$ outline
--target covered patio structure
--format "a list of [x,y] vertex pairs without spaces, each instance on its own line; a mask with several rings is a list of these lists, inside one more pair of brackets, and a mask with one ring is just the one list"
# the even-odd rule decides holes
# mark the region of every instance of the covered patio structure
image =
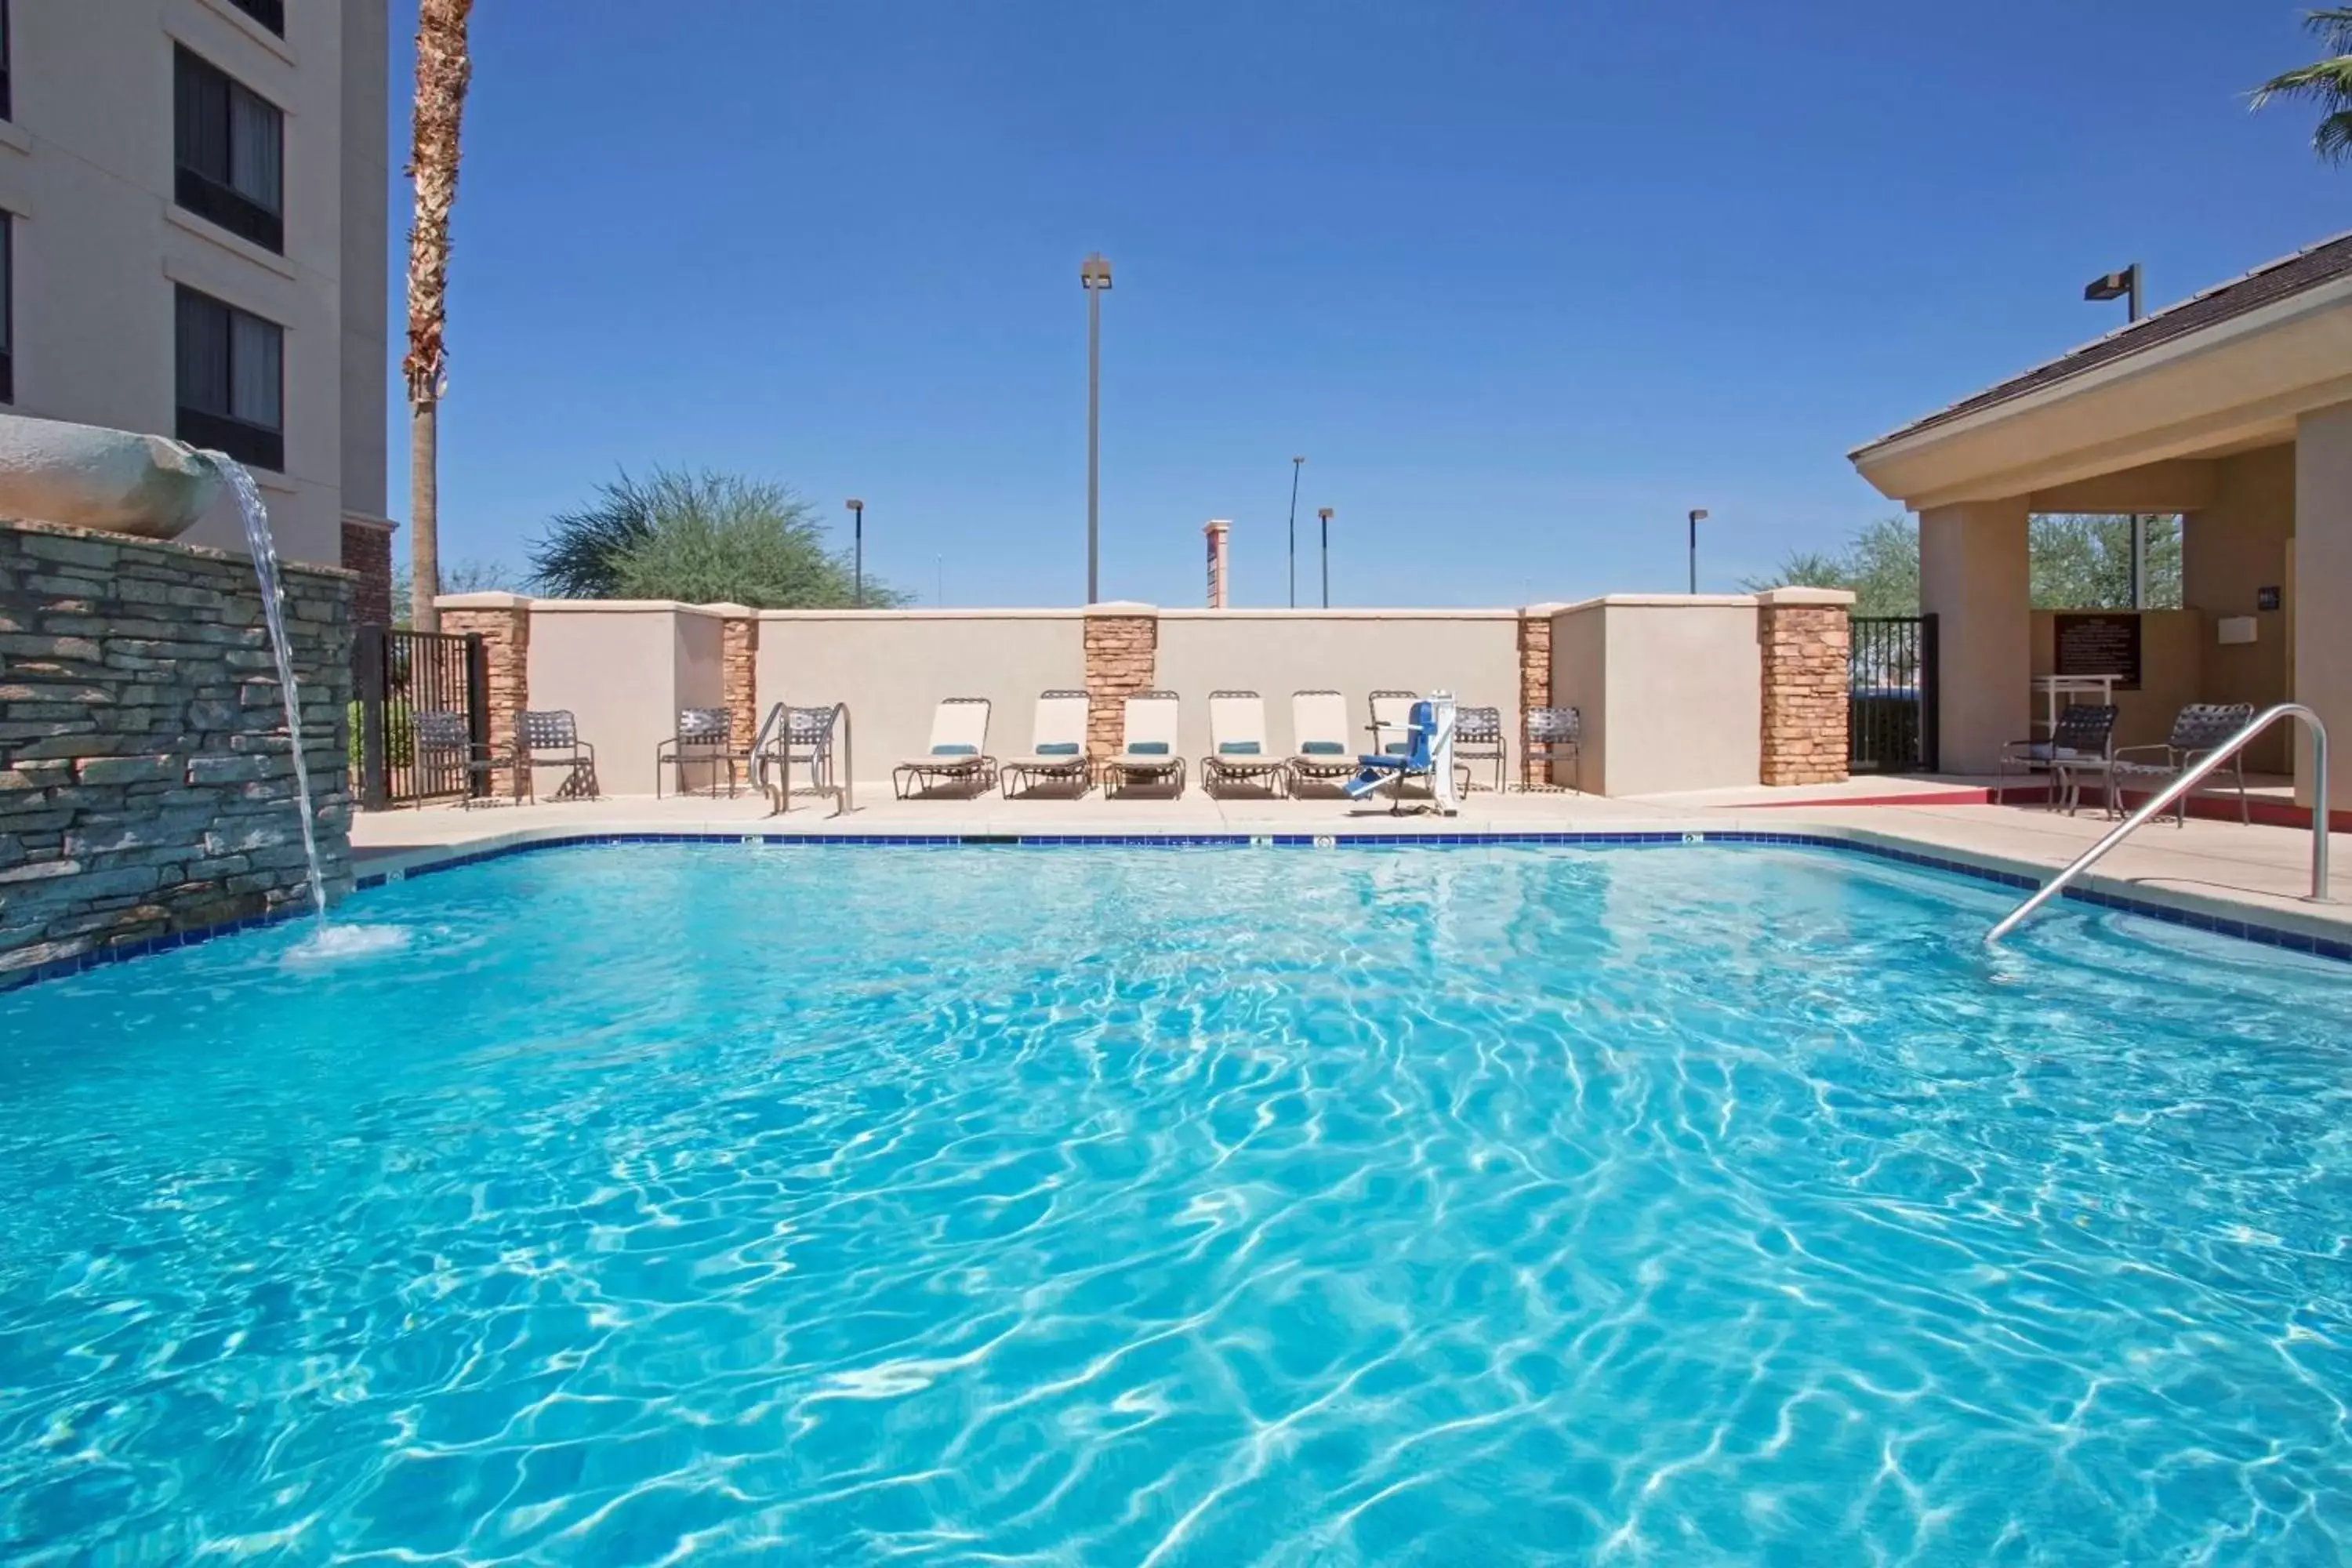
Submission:
[[[1874,488],[1919,514],[1922,610],[1938,617],[1941,766],[1949,773],[1990,773],[2004,743],[2033,733],[2048,695],[2036,678],[2083,674],[2104,664],[2117,672],[2118,745],[2162,741],[2177,709],[2192,702],[2269,704],[2292,698],[2314,708],[2340,744],[2352,737],[2352,234],[2318,244],[2152,315],[1853,450],[1851,459]],[[2029,595],[2028,519],[2051,512],[2179,514],[2183,531],[2182,607],[2074,616],[2033,610]],[[2249,768],[2296,776],[2296,801],[2311,803],[2305,743],[2283,731],[2265,737],[2248,755]],[[2336,766],[2331,808],[2352,808],[2352,767]]]

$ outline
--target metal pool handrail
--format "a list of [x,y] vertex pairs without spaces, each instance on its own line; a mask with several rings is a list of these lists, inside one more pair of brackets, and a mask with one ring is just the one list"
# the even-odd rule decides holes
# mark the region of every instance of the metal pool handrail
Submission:
[[[771,740],[777,742],[777,784],[769,790],[772,802],[771,816],[789,812],[791,731],[789,705],[781,700],[772,704],[754,740],[752,750],[756,766],[765,763]],[[854,748],[850,710],[845,701],[834,704],[831,726],[839,735],[841,770],[839,783],[833,793],[836,795],[836,816],[854,811]]]
[[2313,739],[2313,778],[2315,806],[2313,813],[2312,889],[2307,901],[2323,902],[2329,900],[2329,795],[2328,739],[2323,720],[2308,706],[2291,702],[2277,704],[2257,715],[2221,745],[2183,773],[2021,904],[1987,933],[1987,944],[1998,942],[2147,822],[2167,809],[2226,763],[2272,724],[2286,717],[2302,721]]

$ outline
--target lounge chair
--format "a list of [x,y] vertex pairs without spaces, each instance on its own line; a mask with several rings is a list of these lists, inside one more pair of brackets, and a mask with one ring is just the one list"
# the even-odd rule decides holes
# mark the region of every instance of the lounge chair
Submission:
[[657,744],[656,765],[656,798],[661,796],[661,769],[667,765],[675,768],[677,794],[690,795],[686,771],[690,764],[710,767],[710,794],[717,795],[719,767],[725,766],[730,797],[738,793],[738,763],[748,765],[751,761],[750,749],[732,745],[729,710],[722,707],[688,708],[680,710],[676,734]]
[[1572,769],[1571,791],[1580,793],[1580,711],[1575,707],[1543,707],[1528,708],[1523,718],[1523,760],[1543,787],[1550,788],[1554,766],[1566,762]]
[[1186,776],[1186,762],[1177,750],[1181,700],[1172,692],[1153,690],[1128,698],[1124,704],[1121,750],[1100,763],[1099,770],[1107,793],[1120,793],[1133,784],[1172,784],[1176,794],[1182,794]]
[[[2220,750],[2254,718],[2252,704],[2192,704],[2179,710],[2166,743],[2116,748],[2108,769],[2112,806],[2117,804],[2114,797],[2126,782],[2140,778],[2158,789],[2198,764],[2211,753]],[[2242,747],[2229,764],[2240,799],[2242,824],[2250,823],[2250,806],[2245,782]],[[2176,803],[2176,825],[2184,826],[2190,790]]]
[[2105,773],[2112,758],[2112,733],[2119,710],[2115,705],[2069,704],[2062,710],[2052,736],[2045,740],[2020,740],[2006,744],[1998,757],[1994,803],[2003,805],[2010,778],[2043,772],[2052,775],[2049,803],[2053,809],[2063,806],[2072,815],[2079,806],[2081,777],[2085,773]]
[[1506,784],[1508,751],[1499,708],[1492,706],[1458,707],[1453,750],[1456,763],[1463,765],[1465,778],[1472,763],[1492,761],[1495,770],[1495,791],[1501,794]]
[[579,739],[575,717],[572,710],[525,710],[518,715],[518,770],[526,795],[536,803],[535,774],[540,768],[561,767],[566,771],[552,798],[559,801],[600,798],[593,745]]
[[1292,698],[1294,751],[1287,763],[1292,794],[1305,783],[1334,784],[1344,781],[1359,770],[1349,741],[1346,699],[1340,691],[1327,689],[1295,691]]
[[1203,784],[1213,794],[1226,784],[1261,784],[1279,795],[1288,773],[1288,760],[1273,756],[1267,741],[1264,704],[1259,693],[1244,690],[1217,690],[1209,695],[1209,714],[1212,751],[1202,761]]
[[1094,784],[1094,764],[1086,752],[1089,700],[1085,690],[1048,689],[1038,695],[1033,724],[1033,747],[1030,754],[1006,760],[1002,765],[1002,791],[1007,798],[1045,783],[1075,784],[1081,798]]
[[[416,711],[411,720],[419,796],[462,792],[461,805],[468,810],[477,804],[497,805],[490,783],[499,767],[487,742],[475,741],[467,716],[460,711]],[[459,786],[456,791],[447,787],[453,781]],[[448,779],[453,771],[459,777],[455,781]]]
[[960,697],[942,700],[936,707],[926,753],[902,762],[893,771],[894,792],[903,800],[916,788],[927,790],[938,783],[964,783],[971,793],[990,787],[996,782],[997,763],[985,751],[992,706],[986,698]]
[[1372,752],[1402,755],[1411,744],[1411,713],[1419,698],[1416,692],[1394,689],[1376,689],[1370,693],[1368,702]]

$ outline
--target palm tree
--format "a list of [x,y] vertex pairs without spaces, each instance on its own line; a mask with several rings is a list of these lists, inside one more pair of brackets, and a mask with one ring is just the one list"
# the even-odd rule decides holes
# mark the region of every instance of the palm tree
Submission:
[[2252,104],[2257,110],[2279,97],[2317,101],[2324,113],[2312,141],[2315,153],[2333,163],[2352,157],[2352,6],[2314,10],[2305,16],[2306,27],[2321,39],[2326,58],[2277,76],[2252,93]]
[[438,629],[435,600],[439,585],[437,524],[437,404],[446,391],[445,327],[450,216],[457,195],[460,159],[460,122],[471,70],[467,31],[472,0],[420,0],[412,156],[408,171],[415,187],[407,285],[408,347],[404,367],[412,410],[412,622],[420,631]]

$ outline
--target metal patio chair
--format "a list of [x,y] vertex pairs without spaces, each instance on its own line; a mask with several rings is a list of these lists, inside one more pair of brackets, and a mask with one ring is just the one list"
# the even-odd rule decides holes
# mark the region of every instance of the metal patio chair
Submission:
[[[772,704],[755,738],[751,772],[756,788],[782,788],[788,795],[791,792],[791,768],[797,763],[808,768],[811,793],[830,794],[836,788],[834,774],[836,732],[842,710],[839,705],[795,706]],[[770,770],[775,770],[776,784],[770,784]]]
[[566,771],[552,798],[557,801],[597,799],[601,794],[596,770],[594,747],[579,738],[574,714],[570,710],[526,710],[518,715],[518,772],[526,795],[536,804],[536,772],[542,767],[561,767]]
[[738,763],[751,764],[750,748],[738,749],[732,744],[728,710],[722,707],[682,709],[679,713],[677,732],[656,746],[656,798],[661,797],[661,771],[666,765],[675,769],[677,795],[691,795],[685,772],[690,764],[711,768],[709,790],[715,795],[718,789],[718,769],[725,767],[729,796],[738,794]]
[[1541,779],[1541,784],[1528,787],[1550,787],[1555,765],[1565,763],[1571,767],[1573,792],[1580,794],[1580,711],[1577,708],[1543,706],[1528,709],[1523,719],[1523,759]]
[[[1457,763],[1469,764],[1491,760],[1495,768],[1495,790],[1500,794],[1506,786],[1507,762],[1507,744],[1498,706],[1457,707],[1453,752]],[[1469,776],[1470,769],[1465,765],[1465,777]]]
[[496,797],[490,794],[490,781],[499,768],[487,742],[476,743],[467,714],[455,711],[417,711],[412,717],[415,756],[421,782],[428,787],[455,770],[465,781],[461,807],[470,810],[476,804],[497,805]]
[[[2221,748],[2252,721],[2255,710],[2252,704],[2191,704],[2179,710],[2165,743],[2118,748],[2114,752],[2108,770],[2111,809],[2120,810],[2120,788],[2130,780],[2142,779],[2158,789]],[[2242,825],[2251,823],[2242,748],[2226,765],[2240,799]],[[2181,795],[2175,807],[2177,826],[2184,826],[2189,796],[2201,791],[2202,785]],[[2151,760],[2134,760],[2136,754]],[[2223,769],[2210,776],[2219,779]]]
[[1997,760],[1994,803],[2005,804],[2006,791],[2013,778],[2046,772],[2052,778],[2048,803],[2053,809],[2064,808],[2071,815],[2079,808],[2081,783],[2084,774],[2107,775],[2113,757],[2112,736],[2119,710],[2112,704],[2068,704],[2061,712],[2051,738],[2021,740],[2005,744]]

